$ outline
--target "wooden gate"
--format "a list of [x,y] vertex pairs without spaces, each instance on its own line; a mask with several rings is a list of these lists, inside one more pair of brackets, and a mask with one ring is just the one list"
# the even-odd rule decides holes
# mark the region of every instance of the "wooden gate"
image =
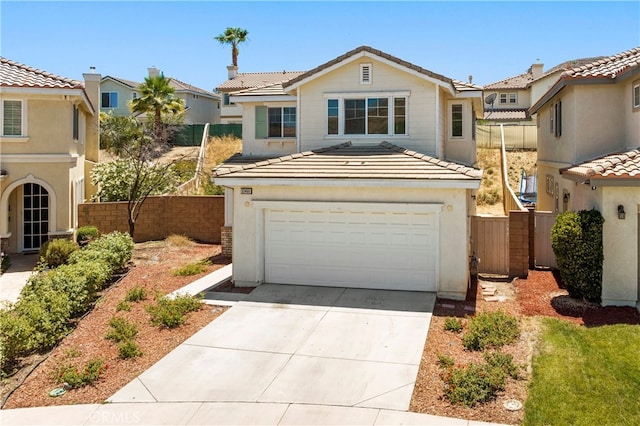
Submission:
[[496,274],[505,275],[509,275],[509,217],[505,216],[471,216],[471,245],[472,253],[478,262],[478,273]]
[[552,212],[535,211],[535,265],[537,266],[555,268],[557,267],[555,256],[552,249],[551,238],[551,229],[555,221],[556,214]]

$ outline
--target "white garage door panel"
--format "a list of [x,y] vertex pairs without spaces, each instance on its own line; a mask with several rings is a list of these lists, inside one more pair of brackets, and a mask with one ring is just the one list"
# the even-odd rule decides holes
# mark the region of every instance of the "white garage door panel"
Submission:
[[267,282],[276,283],[429,291],[435,291],[437,237],[434,213],[392,213],[265,210],[265,278]]

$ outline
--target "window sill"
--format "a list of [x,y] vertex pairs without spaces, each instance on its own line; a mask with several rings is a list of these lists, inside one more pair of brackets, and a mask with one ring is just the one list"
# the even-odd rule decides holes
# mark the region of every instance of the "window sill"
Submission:
[[406,139],[410,137],[408,134],[396,134],[392,135],[386,134],[376,134],[372,135],[354,134],[332,134],[330,135],[325,135],[324,138],[327,139],[368,139],[366,138],[373,139],[378,139],[382,138],[389,139]]
[[29,142],[30,138],[29,137],[21,136],[0,136],[0,142],[11,142],[24,143]]

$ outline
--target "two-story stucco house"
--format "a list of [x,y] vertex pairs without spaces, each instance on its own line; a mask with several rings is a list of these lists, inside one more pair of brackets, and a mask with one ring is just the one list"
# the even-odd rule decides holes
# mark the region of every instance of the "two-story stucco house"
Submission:
[[563,73],[558,81],[531,107],[530,112],[537,115],[538,129],[538,210],[560,212],[594,208],[600,211],[605,219],[603,234],[604,252],[602,305],[625,305],[636,306],[640,297],[640,47],[573,68]]
[[85,83],[45,72],[4,58],[0,58],[0,170],[0,236],[3,252],[26,252],[38,250],[43,243],[51,238],[72,236],[77,225],[77,206],[95,192],[88,173],[98,160],[99,140],[98,109],[100,75],[93,72],[84,74]]
[[[184,124],[220,124],[221,104],[221,99],[220,95],[188,84],[171,77],[170,85],[175,91],[175,96],[183,100],[185,107]],[[112,112],[116,115],[130,115],[129,103],[140,95],[138,87],[141,83],[106,75],[100,82],[100,112]],[[160,70],[152,66],[148,71],[149,77],[160,75]]]
[[242,106],[243,128],[243,152],[214,170],[215,183],[226,187],[226,232],[232,232],[234,265],[233,276],[236,285],[249,286],[270,283],[369,288],[436,292],[443,297],[464,299],[469,281],[469,216],[475,212],[475,191],[480,187],[481,171],[472,167],[475,162],[475,120],[483,116],[481,87],[459,82],[364,45],[285,82],[236,92],[230,100]]

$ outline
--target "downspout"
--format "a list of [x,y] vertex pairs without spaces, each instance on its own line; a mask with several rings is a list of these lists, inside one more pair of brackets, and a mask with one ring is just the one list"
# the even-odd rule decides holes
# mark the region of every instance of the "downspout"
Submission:
[[296,94],[296,123],[296,152],[301,152],[301,123],[300,125],[301,119],[301,109],[300,94],[302,88],[298,87]]
[[436,84],[436,91],[435,120],[435,155],[437,158],[444,159],[440,152],[440,119],[439,121],[440,115],[440,99],[438,86]]

